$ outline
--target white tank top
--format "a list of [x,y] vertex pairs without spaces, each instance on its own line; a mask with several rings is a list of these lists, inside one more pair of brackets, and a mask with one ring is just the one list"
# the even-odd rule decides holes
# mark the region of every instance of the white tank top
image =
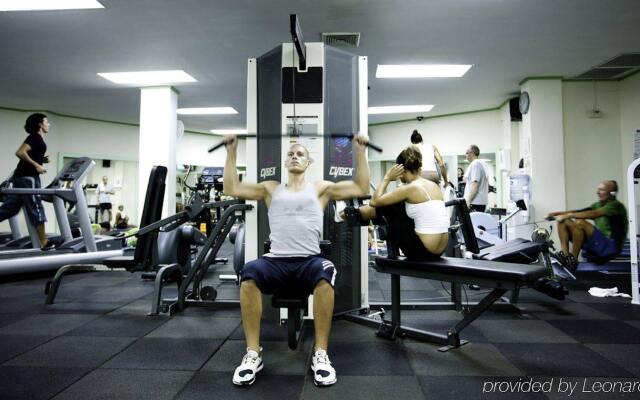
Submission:
[[287,191],[285,185],[280,184],[273,194],[268,212],[270,229],[271,251],[265,256],[284,257],[302,257],[321,254],[319,245],[323,224],[323,214],[314,185],[309,182],[304,189],[298,192]]
[[421,143],[416,145],[420,151],[422,156],[422,170],[430,172],[437,172],[435,161],[435,156],[434,152],[433,145],[428,143]]
[[448,233],[449,224],[449,217],[443,200],[433,200],[432,201],[427,191],[428,200],[424,202],[414,204],[405,202],[405,207],[407,215],[414,220],[415,232],[421,234],[431,234]]

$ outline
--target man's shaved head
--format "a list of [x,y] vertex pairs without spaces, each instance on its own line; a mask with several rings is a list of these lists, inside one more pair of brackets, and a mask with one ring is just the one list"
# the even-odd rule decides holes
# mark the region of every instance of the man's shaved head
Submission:
[[615,198],[618,188],[617,182],[613,180],[604,180],[598,185],[597,190],[597,194],[600,201],[605,202]]
[[299,143],[294,143],[290,146],[289,150],[293,150],[296,146],[300,147],[304,149],[307,157],[309,157],[309,152],[307,148],[303,145]]
[[616,192],[618,191],[618,187],[616,182],[612,180],[606,180],[601,183],[606,186],[605,187],[608,192]]

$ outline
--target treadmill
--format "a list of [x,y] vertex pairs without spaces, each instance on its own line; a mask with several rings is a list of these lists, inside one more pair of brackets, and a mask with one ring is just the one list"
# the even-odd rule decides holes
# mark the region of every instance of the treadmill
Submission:
[[[22,195],[39,194],[42,199],[53,203],[56,217],[62,238],[62,244],[54,250],[44,251],[38,248],[0,251],[0,275],[40,271],[55,269],[68,264],[87,264],[98,263],[107,258],[123,255],[122,243],[121,239],[104,236],[94,236],[92,230],[85,196],[82,187],[82,183],[95,164],[91,159],[84,157],[68,161],[56,176],[51,184],[44,188],[37,189],[15,188],[6,188],[0,189],[0,195],[7,195],[11,194]],[[82,237],[73,238],[64,202],[74,203]]]
[[[24,216],[29,235],[25,236],[22,235],[18,219],[18,213],[9,219],[9,223],[11,228],[11,234],[9,238],[5,233],[2,239],[2,245],[0,245],[0,251],[13,250],[32,248],[40,248],[40,242],[35,228],[31,223],[26,212],[24,205],[21,210]],[[0,201],[4,201],[6,195],[4,190],[0,190]],[[31,177],[27,177],[25,178],[31,181],[31,187],[35,188],[35,180]],[[10,182],[7,186],[3,186],[3,189],[12,189],[13,187]]]
[[4,232],[0,233],[0,247],[15,240],[19,240],[22,236],[18,220],[18,216],[14,215],[13,217],[9,218],[10,232]]

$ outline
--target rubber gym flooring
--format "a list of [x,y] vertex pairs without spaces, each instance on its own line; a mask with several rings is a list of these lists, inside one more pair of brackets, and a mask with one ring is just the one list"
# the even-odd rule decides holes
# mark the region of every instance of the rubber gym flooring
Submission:
[[[0,399],[275,399],[509,399],[516,398],[563,399],[638,398],[639,388],[633,393],[620,393],[622,385],[640,381],[640,309],[625,299],[591,297],[586,291],[590,286],[615,287],[628,292],[628,275],[580,275],[580,284],[572,285],[570,298],[560,302],[528,289],[522,292],[519,304],[523,313],[489,310],[462,333],[470,344],[446,353],[437,352],[438,346],[411,340],[391,342],[376,337],[372,329],[344,321],[334,321],[329,354],[338,374],[338,384],[327,388],[316,388],[309,370],[313,334],[310,328],[297,352],[287,348],[285,327],[280,326],[268,303],[262,326],[263,359],[266,366],[252,387],[238,388],[231,383],[232,372],[245,353],[239,310],[215,310],[192,308],[174,317],[147,317],[153,285],[126,271],[71,275],[62,285],[56,305],[44,306],[43,289],[47,276],[34,276],[0,282]],[[454,311],[403,311],[403,324],[420,328],[441,331],[461,318]],[[403,278],[403,297],[408,300],[447,300],[439,282]],[[370,270],[370,300],[389,300],[389,277]],[[218,297],[230,299],[238,296],[235,283],[220,283]],[[219,268],[211,278],[230,271],[229,266]],[[469,300],[478,299],[478,292],[467,291]],[[535,394],[529,388],[539,388]]]

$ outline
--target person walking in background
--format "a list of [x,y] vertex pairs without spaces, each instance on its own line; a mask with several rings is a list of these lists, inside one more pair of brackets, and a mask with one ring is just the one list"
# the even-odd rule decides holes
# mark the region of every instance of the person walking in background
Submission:
[[421,176],[437,184],[438,184],[444,179],[445,185],[448,180],[446,169],[443,160],[439,151],[435,145],[423,142],[422,135],[416,130],[414,130],[410,138],[411,142],[422,154],[422,169]]
[[470,163],[465,174],[465,184],[464,197],[469,207],[469,211],[474,211],[485,212],[488,201],[488,196],[489,188],[487,174],[482,163],[478,158],[480,153],[478,146],[472,144],[465,153],[466,158]]

